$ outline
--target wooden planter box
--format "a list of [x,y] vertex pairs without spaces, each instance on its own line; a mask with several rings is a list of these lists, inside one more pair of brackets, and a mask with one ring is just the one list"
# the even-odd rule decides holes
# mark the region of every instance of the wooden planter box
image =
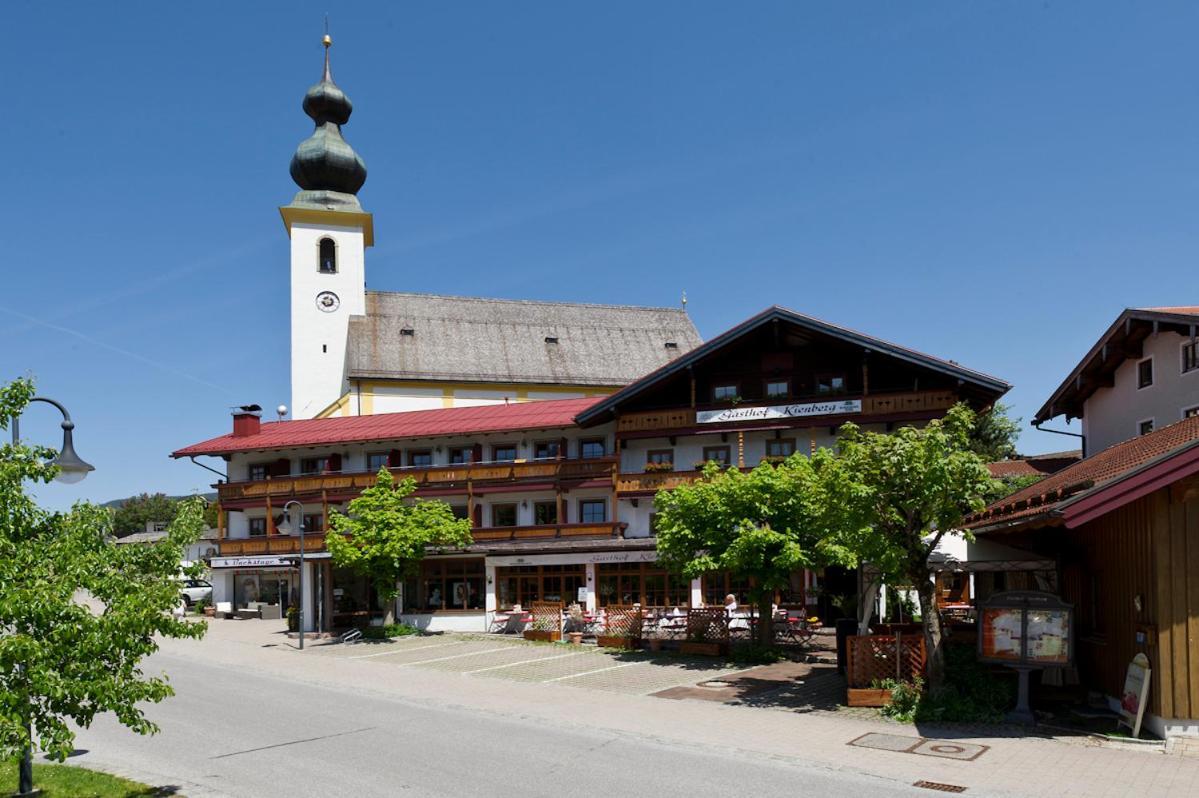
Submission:
[[687,655],[714,656],[722,656],[725,652],[725,644],[717,642],[697,642],[685,641],[680,644],[680,653]]
[[631,638],[619,636],[612,636],[596,635],[597,646],[602,648],[627,649],[632,647]]
[[561,632],[557,631],[526,630],[522,633],[525,640],[536,641],[557,642],[561,640]]
[[891,704],[892,691],[888,689],[862,688],[848,688],[848,707],[881,707]]

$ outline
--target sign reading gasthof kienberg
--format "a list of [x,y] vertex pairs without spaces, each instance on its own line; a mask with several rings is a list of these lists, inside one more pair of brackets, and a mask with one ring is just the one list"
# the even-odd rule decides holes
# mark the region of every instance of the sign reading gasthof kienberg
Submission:
[[722,422],[788,418],[861,413],[861,399],[849,400],[796,404],[779,405],[760,407],[738,407],[696,412],[696,421],[701,424]]

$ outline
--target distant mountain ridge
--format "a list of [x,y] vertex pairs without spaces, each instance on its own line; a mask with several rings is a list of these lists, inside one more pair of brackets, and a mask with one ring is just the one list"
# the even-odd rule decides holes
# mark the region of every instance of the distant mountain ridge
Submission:
[[[206,493],[181,495],[175,496],[168,496],[165,498],[175,501],[190,498],[196,494],[210,503],[216,500],[218,495],[215,491]],[[141,494],[137,495],[108,501],[99,506],[117,509],[125,505],[129,501],[138,498]]]

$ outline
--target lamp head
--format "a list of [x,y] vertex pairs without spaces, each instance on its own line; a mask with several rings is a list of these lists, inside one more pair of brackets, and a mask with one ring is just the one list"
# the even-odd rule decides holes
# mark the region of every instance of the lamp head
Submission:
[[62,426],[64,433],[62,449],[52,462],[59,470],[56,480],[66,484],[74,484],[83,480],[95,468],[80,458],[74,450],[73,441],[73,422],[64,419]]

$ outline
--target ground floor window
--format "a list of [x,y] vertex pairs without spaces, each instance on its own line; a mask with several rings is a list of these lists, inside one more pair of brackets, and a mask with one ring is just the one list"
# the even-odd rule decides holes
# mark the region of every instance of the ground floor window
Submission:
[[632,563],[604,564],[600,563],[596,572],[598,600],[600,606],[629,605],[637,603],[647,607],[684,607],[690,605],[690,580],[667,572],[655,563]]
[[518,604],[527,609],[532,602],[543,601],[558,601],[567,606],[578,601],[579,589],[586,586],[585,566],[581,564],[503,567],[496,569],[497,604],[499,608],[506,609]]
[[243,571],[234,573],[234,600],[236,608],[245,608],[254,602],[270,605],[280,605],[283,612],[289,607],[299,603],[297,575],[295,571]]
[[366,626],[372,617],[382,616],[383,609],[374,586],[369,578],[352,570],[336,567],[332,571],[332,604],[333,624],[334,628],[347,628],[357,626]]
[[705,574],[702,579],[703,593],[705,604],[709,606],[724,606],[727,595],[733,595],[739,605],[747,605],[751,603],[750,592],[751,587],[749,579],[726,572],[719,573]]
[[415,598],[415,609],[424,611],[484,609],[484,566],[482,558],[465,558],[461,559],[428,559],[422,562],[417,594]]

